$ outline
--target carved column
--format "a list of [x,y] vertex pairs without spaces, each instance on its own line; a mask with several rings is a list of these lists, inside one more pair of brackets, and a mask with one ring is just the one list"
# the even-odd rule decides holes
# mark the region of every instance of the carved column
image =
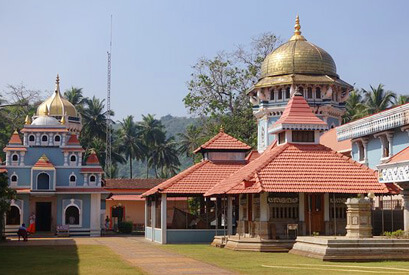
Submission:
[[404,229],[405,231],[409,231],[409,190],[405,190],[402,192],[403,200],[403,204],[404,208],[403,213],[404,225]]
[[347,232],[346,237],[353,238],[372,238],[371,212],[371,201],[367,198],[349,198],[346,203],[347,207],[347,224],[346,228]]

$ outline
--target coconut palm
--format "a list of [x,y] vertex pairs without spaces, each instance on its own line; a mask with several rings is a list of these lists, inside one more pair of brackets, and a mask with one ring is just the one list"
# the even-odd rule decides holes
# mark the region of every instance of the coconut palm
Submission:
[[344,116],[343,117],[343,122],[346,123],[363,117],[367,114],[366,107],[363,103],[362,93],[358,90],[354,90],[350,92],[348,99],[346,102],[346,112]]
[[64,93],[64,97],[69,101],[76,107],[83,106],[87,99],[83,96],[83,93],[82,88],[71,87],[71,89],[65,91]]
[[363,89],[363,91],[365,99],[365,103],[368,114],[372,114],[377,113],[386,109],[392,106],[396,98],[396,94],[391,91],[386,91],[384,90],[384,86],[383,84],[379,84],[377,88],[370,86],[370,90],[368,91]]
[[176,174],[179,166],[180,166],[180,162],[178,156],[177,144],[172,137],[162,140],[154,145],[151,149],[151,153],[148,159],[149,166],[155,168],[155,174],[158,178],[158,168],[161,175],[165,174],[165,169],[169,173]]
[[187,158],[188,157],[192,158],[192,163],[194,163],[195,157],[193,151],[200,146],[201,133],[201,129],[194,125],[189,125],[186,129],[185,133],[179,133],[178,135],[180,140],[179,141],[179,146],[178,150],[181,154],[185,154]]
[[403,104],[409,103],[409,96],[405,95],[399,95],[395,102],[394,106],[402,105]]
[[129,162],[130,167],[130,178],[133,178],[132,163],[133,159],[139,160],[143,159],[146,153],[146,148],[142,139],[141,138],[141,134],[136,124],[133,119],[132,114],[124,119],[121,123],[120,121],[121,127],[118,132],[120,141],[119,151],[124,154],[126,158]]
[[145,116],[142,116],[142,121],[137,124],[140,130],[141,136],[144,143],[146,149],[146,153],[145,158],[147,165],[147,170],[146,177],[149,178],[149,169],[151,166],[152,161],[148,160],[152,158],[152,152],[154,147],[161,142],[167,138],[165,133],[163,124],[159,120],[155,119],[153,115],[149,114]]
[[93,96],[92,99],[87,100],[84,108],[81,113],[82,117],[83,128],[82,130],[81,137],[90,141],[93,137],[97,137],[104,141],[106,137],[107,111],[103,110],[105,109],[104,100],[101,100]]

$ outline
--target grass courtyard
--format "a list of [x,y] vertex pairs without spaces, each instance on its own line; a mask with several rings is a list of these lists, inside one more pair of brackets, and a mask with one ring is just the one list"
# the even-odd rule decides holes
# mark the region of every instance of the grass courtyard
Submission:
[[142,272],[126,263],[117,255],[108,248],[104,246],[94,245],[67,245],[65,246],[20,246],[12,247],[0,246],[0,274],[93,274],[143,274]]
[[210,245],[167,245],[161,246],[161,249],[177,253],[230,270],[245,274],[315,274],[313,275],[323,274],[409,274],[409,262],[396,261],[394,262],[377,262],[355,263],[341,263],[324,262],[320,260],[284,253],[241,252],[211,247]]

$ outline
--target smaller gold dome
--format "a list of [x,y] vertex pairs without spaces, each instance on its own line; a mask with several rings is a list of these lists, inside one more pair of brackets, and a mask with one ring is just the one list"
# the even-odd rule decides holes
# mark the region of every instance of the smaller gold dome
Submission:
[[283,44],[268,55],[263,62],[261,68],[261,78],[269,76],[275,76],[291,74],[320,75],[325,75],[337,77],[336,69],[336,65],[332,57],[324,50],[309,42],[301,35],[299,18],[297,15],[294,34],[289,41]]
[[59,81],[59,77],[57,74],[56,85],[55,90],[52,96],[47,99],[42,103],[41,103],[37,109],[36,116],[46,116],[63,117],[65,114],[70,117],[74,117],[78,118],[79,114],[73,104],[66,99],[61,96],[60,92]]

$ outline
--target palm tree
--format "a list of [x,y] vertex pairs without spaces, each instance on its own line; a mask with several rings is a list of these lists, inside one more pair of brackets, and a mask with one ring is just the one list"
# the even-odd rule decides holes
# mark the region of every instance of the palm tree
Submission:
[[193,164],[195,160],[195,156],[193,152],[193,151],[200,146],[201,130],[201,129],[194,125],[189,125],[186,129],[185,133],[179,133],[178,135],[180,139],[179,142],[179,146],[178,150],[180,153],[192,158],[192,162]]
[[140,130],[141,136],[145,146],[146,150],[146,154],[144,158],[147,164],[147,170],[146,177],[149,178],[149,169],[151,166],[149,159],[151,158],[153,147],[167,138],[165,133],[163,124],[159,120],[155,119],[153,115],[149,114],[146,116],[142,116],[143,120],[137,124]]
[[160,170],[160,174],[163,175],[166,169],[167,173],[176,174],[179,166],[180,166],[180,162],[178,156],[177,145],[173,137],[169,137],[171,138],[165,139],[158,143],[153,146],[150,156],[148,160],[149,166],[155,168],[155,174],[158,178],[158,169]]
[[408,103],[409,103],[409,96],[405,95],[399,95],[398,98],[397,98],[395,103],[394,106],[402,105]]
[[392,106],[396,98],[396,94],[391,91],[386,91],[384,90],[384,86],[383,84],[379,84],[377,88],[370,86],[371,91],[370,89],[369,91],[363,89],[363,91],[365,98],[365,103],[368,114],[372,114],[377,113],[386,109]]
[[139,160],[143,159],[146,152],[146,149],[142,139],[141,138],[141,134],[137,126],[133,120],[133,116],[131,115],[123,119],[122,123],[120,121],[121,127],[118,132],[119,134],[120,144],[119,151],[124,154],[126,158],[129,162],[130,168],[130,178],[133,178],[132,167],[132,163],[133,159]]
[[101,100],[93,96],[92,99],[86,100],[85,108],[82,111],[82,117],[83,127],[81,137],[87,140],[91,140],[93,136],[94,137],[98,137],[102,140],[105,140],[106,136],[107,115],[107,111],[105,111],[104,100]]
[[363,103],[362,95],[360,91],[358,90],[354,90],[350,92],[348,99],[346,102],[346,112],[344,116],[343,117],[343,122],[346,123],[363,117],[367,115],[366,107]]
[[83,97],[83,93],[82,88],[71,87],[71,89],[64,92],[64,97],[69,101],[76,107],[81,106],[85,103],[87,99]]

